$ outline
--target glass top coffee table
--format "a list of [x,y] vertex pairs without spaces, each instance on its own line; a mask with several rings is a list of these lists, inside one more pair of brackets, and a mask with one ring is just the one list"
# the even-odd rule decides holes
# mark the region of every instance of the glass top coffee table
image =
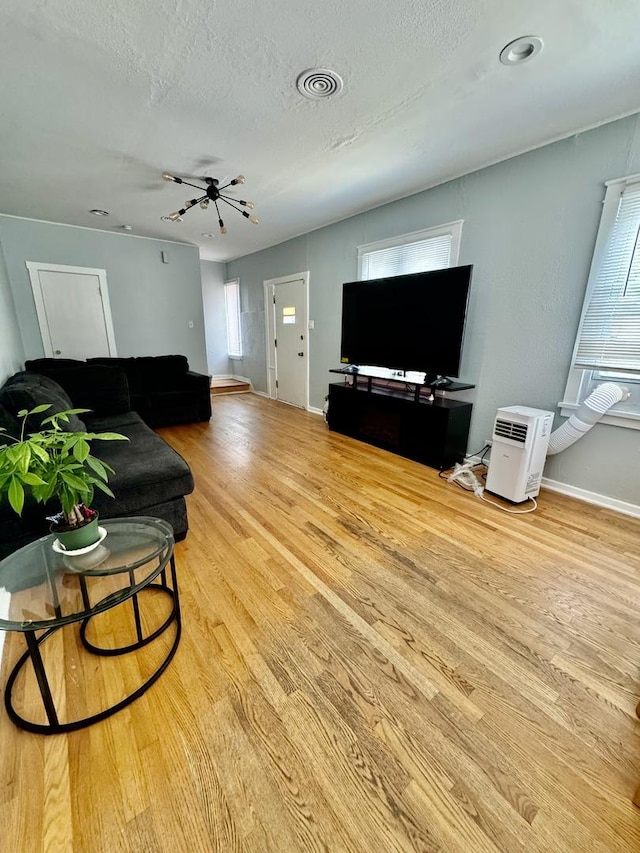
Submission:
[[[58,553],[55,535],[47,536],[24,547],[0,562],[0,630],[23,632],[28,649],[18,660],[8,678],[5,691],[5,705],[8,715],[17,726],[33,732],[51,734],[73,731],[103,720],[135,701],[157,680],[173,658],[180,640],[181,621],[174,555],[173,529],[165,522],[156,518],[140,517],[104,521],[101,526],[106,533],[101,542],[91,550],[79,555]],[[152,642],[175,623],[174,637],[166,654],[150,676],[130,694],[97,713],[72,721],[60,721],[39,647],[53,634],[69,623],[80,623],[79,634],[83,648],[96,655],[117,656],[133,652]],[[90,621],[99,614],[117,607],[127,608],[135,639],[123,646],[103,648],[86,638]],[[29,660],[32,664],[47,719],[46,723],[30,721],[16,711],[13,696],[15,681]],[[149,620],[141,610],[140,593],[169,595],[171,609],[159,626],[148,627]]]

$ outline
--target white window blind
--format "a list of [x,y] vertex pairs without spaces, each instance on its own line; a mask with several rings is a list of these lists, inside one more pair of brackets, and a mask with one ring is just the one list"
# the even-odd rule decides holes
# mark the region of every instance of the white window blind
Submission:
[[416,242],[365,253],[362,257],[362,280],[366,280],[427,271],[449,267],[452,238],[449,234]]
[[459,221],[364,245],[358,247],[359,280],[367,280],[428,271],[457,266],[463,221]]
[[227,336],[227,351],[229,356],[238,358],[242,356],[241,320],[240,309],[240,293],[239,280],[226,282],[224,287],[225,299],[226,324]]
[[[609,238],[605,244],[599,263],[594,263],[578,332],[574,357],[574,368],[640,373],[640,183],[636,182],[625,186],[621,193],[616,216]],[[608,190],[620,192],[618,187]]]

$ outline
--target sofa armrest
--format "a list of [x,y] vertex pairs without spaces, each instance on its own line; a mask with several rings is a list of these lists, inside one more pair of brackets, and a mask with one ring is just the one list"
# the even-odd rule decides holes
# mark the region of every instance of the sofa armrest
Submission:
[[210,391],[210,377],[207,375],[199,373],[190,370],[183,376],[184,383],[184,387],[194,389],[207,390],[208,394]]

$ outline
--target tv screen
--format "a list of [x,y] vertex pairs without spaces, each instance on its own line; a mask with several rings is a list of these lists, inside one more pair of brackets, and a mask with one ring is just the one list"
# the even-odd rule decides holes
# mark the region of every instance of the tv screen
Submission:
[[438,375],[452,377],[459,376],[460,363],[472,266],[468,265],[421,273],[345,283],[343,287],[341,362],[352,365],[371,365],[396,370],[425,372],[429,377]]

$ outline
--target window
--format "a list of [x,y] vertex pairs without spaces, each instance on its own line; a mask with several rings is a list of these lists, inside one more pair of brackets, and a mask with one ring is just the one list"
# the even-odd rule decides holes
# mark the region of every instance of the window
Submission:
[[602,421],[640,429],[640,175],[608,182],[600,228],[598,234],[564,400],[561,404],[562,414],[569,415],[598,384],[605,381],[614,381],[625,385],[631,392],[630,398],[614,407]]
[[457,265],[462,225],[462,220],[358,247],[358,276],[360,280],[368,280],[377,278],[435,270]]
[[225,297],[226,328],[227,332],[227,346],[228,356],[232,358],[242,358],[242,352],[241,321],[240,302],[240,291],[239,278],[225,283],[224,289]]
[[296,321],[296,310],[295,306],[287,306],[282,308],[282,320],[283,324],[288,324],[295,325]]

